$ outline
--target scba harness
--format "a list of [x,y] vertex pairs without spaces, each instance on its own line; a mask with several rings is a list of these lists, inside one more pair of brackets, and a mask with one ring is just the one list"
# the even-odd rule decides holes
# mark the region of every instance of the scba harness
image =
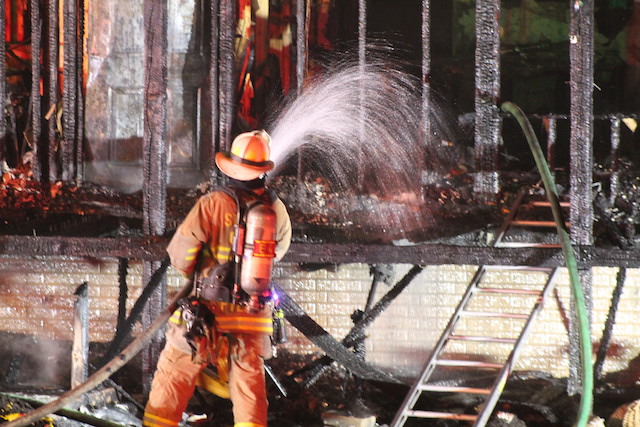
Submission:
[[[182,319],[186,327],[185,336],[195,359],[203,344],[212,340],[211,331],[216,323],[216,316],[207,306],[211,303],[232,303],[243,308],[248,315],[257,315],[268,305],[272,313],[272,323],[269,327],[273,345],[286,342],[286,334],[284,328],[284,313],[278,307],[278,299],[273,290],[271,280],[272,268],[276,245],[276,215],[272,206],[276,199],[275,193],[268,191],[260,195],[235,187],[222,187],[217,190],[227,194],[234,200],[237,210],[230,261],[214,267],[208,277],[196,277],[194,282],[196,296],[182,303]],[[207,246],[202,244],[201,257]]]

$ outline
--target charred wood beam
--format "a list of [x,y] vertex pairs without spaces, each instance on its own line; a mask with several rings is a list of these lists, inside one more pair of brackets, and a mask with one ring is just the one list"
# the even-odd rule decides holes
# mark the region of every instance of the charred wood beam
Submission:
[[[210,48],[209,71],[210,99],[210,120],[211,136],[210,157],[206,163],[210,165],[214,165],[214,157],[220,142],[219,123],[220,116],[219,101],[219,90],[220,84],[219,80],[220,76],[219,69],[219,27],[219,0],[212,0],[210,4]],[[217,182],[218,170],[215,166],[211,168],[210,180],[213,185]]]
[[57,162],[57,146],[58,142],[57,131],[58,95],[58,58],[59,54],[58,49],[59,42],[58,23],[58,0],[48,0],[47,5],[48,10],[47,32],[48,42],[46,52],[47,76],[45,98],[47,112],[45,116],[47,120],[47,153],[46,172],[50,182],[54,182],[57,178],[59,174]]
[[120,224],[120,219],[112,216],[97,216],[92,218],[81,215],[70,216],[68,215],[54,215],[47,218],[32,220],[27,220],[13,223],[8,227],[0,227],[0,232],[9,229],[12,235],[54,236],[85,237],[98,237],[105,234],[117,231]]
[[[5,13],[0,13],[0,38],[3,42],[0,45],[0,99],[4,104],[4,100],[7,98],[6,85],[7,72],[6,55],[6,45],[4,42],[6,35],[6,20]],[[0,120],[0,164],[6,159],[5,149],[7,142],[7,129],[6,120]],[[0,0],[0,7],[3,12],[5,9],[5,0]]]
[[73,332],[73,342],[71,366],[71,389],[87,380],[88,374],[89,338],[88,334],[89,328],[89,313],[88,290],[88,283],[85,282],[77,288],[75,293],[76,299],[74,305]]
[[431,125],[431,116],[432,111],[431,94],[431,6],[431,0],[422,0],[422,24],[421,29],[422,51],[422,61],[421,65],[422,73],[422,131],[420,144],[421,144],[425,153],[423,157],[426,159],[424,164],[425,170],[422,171],[422,184],[429,184],[433,179],[430,175],[431,171],[438,170],[435,163],[438,156],[434,156],[430,155],[433,151],[438,149],[436,142],[432,140]]
[[[167,109],[168,87],[167,76],[168,72],[167,57],[168,44],[167,35],[167,22],[168,6],[165,0],[144,0],[145,58],[144,83],[144,103],[145,107],[143,141],[143,231],[146,236],[162,236],[166,230],[167,147]],[[146,393],[150,390],[153,368],[156,364],[162,347],[161,336],[155,335],[151,340],[151,344],[142,351],[143,389]],[[142,317],[143,328],[149,327],[159,315],[166,303],[166,281],[163,276],[161,286],[150,295]],[[159,261],[144,261],[143,270],[143,281],[148,282],[154,271],[161,267]]]
[[[304,264],[337,264],[366,263],[432,265],[494,265],[519,266],[564,267],[564,259],[559,248],[500,248],[473,246],[459,246],[428,244],[409,246],[402,246],[355,244],[307,243],[294,242],[282,262]],[[136,260],[161,260],[165,258],[168,238],[160,236],[85,238],[50,236],[0,236],[0,254],[15,256],[69,256],[99,258],[115,258],[124,257]],[[586,267],[615,267],[640,268],[640,249],[601,248],[590,246],[576,246],[575,252],[578,265]]]
[[76,76],[75,82],[76,104],[76,118],[77,122],[76,129],[75,160],[74,168],[76,173],[75,182],[79,184],[84,181],[84,110],[85,101],[84,103],[83,60],[84,53],[85,11],[85,4],[89,4],[79,0],[77,7],[77,19],[76,42],[75,46],[76,50],[76,66],[75,70]]
[[77,105],[78,101],[77,94],[77,68],[79,64],[77,53],[78,5],[76,0],[64,1],[63,10],[64,44],[64,68],[63,73],[64,77],[63,98],[63,139],[61,147],[62,159],[62,180],[70,181],[76,178],[76,171],[75,166],[78,159],[75,158],[77,141]]
[[[570,231],[572,244],[590,245],[594,242],[593,231],[594,216],[593,199],[593,157],[593,118],[594,58],[594,0],[576,1],[571,1],[569,30],[570,82],[570,167],[569,186],[571,205],[569,220],[571,224]],[[569,343],[569,372],[568,391],[570,395],[579,393],[581,386],[581,353],[577,313],[572,309],[570,318]],[[588,314],[592,305],[592,272],[583,266],[579,266],[580,279]],[[576,303],[572,298],[572,308]]]
[[312,319],[301,307],[280,288],[276,286],[276,290],[281,297],[280,304],[289,323],[297,329],[311,341],[327,353],[327,355],[347,368],[355,375],[361,378],[385,382],[398,383],[399,381],[390,375],[367,363],[337,340],[323,328]]
[[600,344],[598,348],[594,365],[594,380],[599,381],[601,380],[604,364],[607,354],[613,335],[613,329],[616,322],[616,315],[626,279],[626,268],[620,268],[617,275],[616,285],[612,294],[609,311],[606,319]]
[[592,157],[593,131],[593,109],[594,67],[593,63],[594,51],[594,9],[593,0],[571,2],[569,37],[570,43],[570,129],[570,194],[571,204],[570,219],[571,227],[570,232],[572,242],[576,244],[589,245],[593,243],[593,225],[594,217],[592,203],[592,177],[593,161]]
[[498,104],[500,93],[500,27],[499,23],[500,11],[500,0],[477,0],[476,5],[476,21],[475,82],[476,93],[475,98],[475,159],[477,175],[474,185],[474,190],[484,197],[491,199],[499,192],[498,165],[498,160],[501,122]]
[[234,84],[236,76],[234,69],[234,45],[236,30],[234,25],[235,9],[235,1],[227,0],[219,0],[219,39],[218,43],[219,49],[219,67],[218,74],[220,79],[219,88],[219,126],[220,150],[228,150],[230,147],[234,116],[235,98]]
[[[355,325],[341,341],[341,344],[348,348],[358,346],[364,342],[366,330],[380,314],[382,314],[391,303],[413,280],[424,268],[415,264],[398,283],[371,308],[367,308],[365,312],[361,312],[355,320]],[[329,354],[309,364],[311,373],[305,383],[305,387],[311,386],[333,361]]]
[[30,4],[31,14],[31,53],[32,57],[31,66],[31,90],[30,94],[31,118],[31,125],[30,142],[32,149],[33,158],[31,162],[31,169],[35,179],[40,180],[42,176],[41,158],[42,122],[40,87],[41,73],[41,63],[40,63],[42,43],[42,27],[43,29],[39,0],[31,0]]

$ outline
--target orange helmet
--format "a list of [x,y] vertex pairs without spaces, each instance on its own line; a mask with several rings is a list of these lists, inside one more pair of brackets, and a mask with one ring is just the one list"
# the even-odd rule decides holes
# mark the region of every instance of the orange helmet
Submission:
[[249,181],[259,177],[268,171],[274,169],[274,163],[269,160],[270,154],[270,136],[263,129],[239,134],[232,143],[230,152],[220,152],[216,154],[215,159],[216,164],[223,173],[232,178],[243,181]]

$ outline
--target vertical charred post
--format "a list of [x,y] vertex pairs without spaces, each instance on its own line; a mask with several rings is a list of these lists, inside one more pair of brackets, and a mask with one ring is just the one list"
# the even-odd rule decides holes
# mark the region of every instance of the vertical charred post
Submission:
[[[143,176],[143,230],[146,235],[163,235],[166,230],[166,201],[167,161],[166,157],[167,131],[166,126],[167,108],[167,4],[164,0],[144,0],[145,51],[144,90]],[[161,337],[156,336],[142,353],[143,373],[143,389],[149,392],[153,370],[161,349]],[[148,327],[157,317],[165,305],[166,293],[166,280],[164,276],[161,284],[150,297],[143,318],[143,327]],[[158,261],[144,262],[143,273],[143,283],[147,283],[155,270],[161,266]]]
[[41,144],[42,140],[41,129],[42,118],[41,109],[40,82],[41,76],[41,62],[40,62],[42,42],[42,23],[40,7],[40,1],[36,0],[31,0],[30,6],[31,14],[30,18],[31,24],[31,52],[32,56],[31,69],[31,142],[33,158],[31,164],[32,172],[35,179],[40,180],[42,175],[41,157]]
[[75,294],[76,298],[74,304],[73,342],[72,357],[71,382],[71,389],[85,382],[88,377],[88,370],[89,338],[88,332],[89,324],[88,282],[85,282],[77,288]]
[[76,124],[75,163],[75,180],[77,184],[81,183],[84,179],[84,146],[83,142],[84,136],[84,84],[83,80],[84,72],[84,63],[83,59],[84,53],[84,36],[85,26],[84,15],[85,17],[84,1],[79,1],[77,8],[77,23],[76,42],[75,46],[76,50],[76,66],[75,70],[76,76],[75,84],[76,102]]
[[[308,59],[308,33],[310,14],[310,1],[298,0],[296,2],[296,78],[296,92],[298,96],[302,94],[304,80],[306,75]],[[304,175],[303,164],[303,160],[302,151],[298,149],[297,156],[298,161],[297,166],[297,174],[298,182],[302,184]]]
[[[6,45],[4,42],[0,44],[0,100],[5,100],[7,95],[6,88],[6,79],[7,75],[6,64]],[[7,141],[7,131],[6,122],[4,119],[0,121],[0,163],[7,159],[5,153]],[[4,41],[6,38],[6,18],[4,13],[0,13],[0,40]],[[0,6],[4,12],[5,9],[5,0],[0,0]]]
[[[219,92],[219,80],[220,76],[219,69],[219,45],[218,41],[220,36],[219,14],[220,10],[220,4],[218,0],[212,0],[210,4],[210,23],[211,27],[210,40],[209,80],[210,80],[211,130],[211,147],[210,152],[211,158],[206,164],[213,165],[213,158],[218,149],[221,140],[219,132],[219,124],[220,114],[219,103],[220,99]],[[219,174],[218,169],[212,166],[210,180],[212,184],[216,182]]]
[[610,193],[609,202],[613,204],[619,191],[620,177],[619,165],[620,161],[619,159],[620,137],[620,125],[621,119],[618,117],[614,117],[610,119],[611,161],[610,169],[611,173],[610,182]]
[[556,165],[556,158],[557,136],[557,118],[552,116],[548,120],[547,143],[547,161],[550,169],[553,174]]
[[[572,0],[570,4],[569,44],[570,64],[570,154],[570,195],[571,205],[569,222],[572,244],[589,246],[593,244],[593,211],[592,176],[593,162],[592,158],[593,126],[593,93],[594,81],[593,77],[594,67],[594,9],[593,0]],[[569,341],[570,380],[568,389],[570,394],[579,392],[580,382],[580,347],[578,333],[577,320],[573,314],[570,321]],[[591,270],[582,266],[578,266],[588,314],[592,305],[592,294],[591,290],[592,276]],[[572,299],[571,306],[576,304]]]
[[76,0],[65,1],[63,7],[63,16],[64,62],[63,75],[64,79],[63,92],[63,136],[60,148],[61,152],[62,179],[66,181],[72,181],[76,176],[76,168],[75,149],[77,142],[77,107],[78,103],[77,92],[77,69],[79,65],[78,61],[77,52],[78,9]]
[[425,165],[426,169],[423,173],[423,184],[427,184],[432,180],[427,177],[429,171],[434,170],[432,163],[436,159],[427,154],[436,147],[431,147],[431,122],[430,118],[431,106],[431,38],[431,0],[422,0],[422,23],[421,30],[422,52],[422,65],[421,67],[422,77],[422,140],[420,143],[425,153]]
[[234,115],[235,96],[234,83],[235,79],[234,66],[234,41],[235,29],[234,25],[235,9],[235,1],[229,0],[220,0],[219,47],[219,70],[220,76],[219,99],[219,108],[220,114],[219,128],[220,150],[228,150],[230,146]]
[[571,127],[570,142],[570,194],[572,203],[570,217],[572,240],[574,244],[593,245],[593,239],[592,174],[593,162],[592,158],[593,126],[593,89],[594,81],[593,77],[594,67],[593,61],[594,53],[594,12],[592,0],[576,0],[571,3],[569,42],[570,40],[570,123]]
[[499,192],[498,161],[501,121],[499,107],[500,85],[500,27],[499,22],[501,10],[499,0],[477,0],[476,5],[475,92],[475,163],[477,174],[474,184],[474,190],[485,198],[491,199]]
[[49,181],[53,182],[58,178],[59,174],[56,152],[57,152],[57,128],[58,96],[58,47],[59,43],[58,20],[59,7],[58,6],[58,0],[48,0],[47,5],[47,40],[46,59],[47,69],[45,95],[45,104],[47,112],[45,117],[47,121],[46,129],[47,135],[46,139],[47,145],[47,159],[46,164],[47,170],[42,173],[48,173]]

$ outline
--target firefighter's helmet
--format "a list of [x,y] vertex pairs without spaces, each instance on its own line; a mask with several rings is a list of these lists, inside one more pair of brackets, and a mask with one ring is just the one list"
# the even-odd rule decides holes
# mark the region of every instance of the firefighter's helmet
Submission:
[[232,178],[243,181],[249,181],[257,178],[274,168],[274,163],[269,159],[270,155],[270,147],[269,149],[270,138],[266,131],[262,130],[240,133],[233,141],[229,152],[218,152],[215,157],[216,164],[223,173]]

